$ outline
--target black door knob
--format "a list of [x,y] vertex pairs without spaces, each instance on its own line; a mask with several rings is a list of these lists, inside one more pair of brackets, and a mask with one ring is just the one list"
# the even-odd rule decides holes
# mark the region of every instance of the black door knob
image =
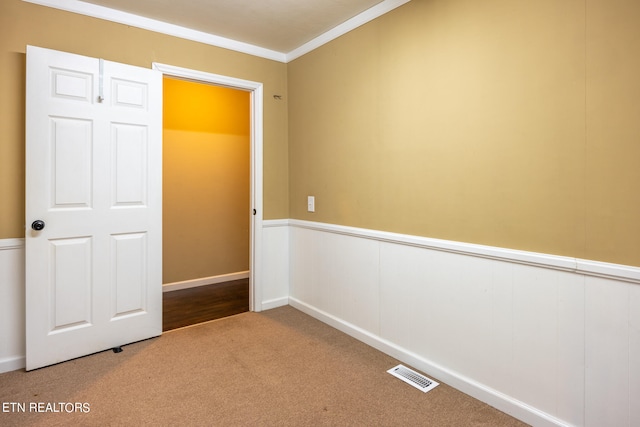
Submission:
[[41,220],[36,220],[31,224],[31,228],[34,230],[39,231],[45,228],[45,222]]

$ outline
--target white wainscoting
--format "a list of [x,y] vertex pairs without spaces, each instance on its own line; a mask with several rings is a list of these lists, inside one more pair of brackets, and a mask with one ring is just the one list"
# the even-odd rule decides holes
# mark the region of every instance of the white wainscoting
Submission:
[[24,239],[1,239],[0,244],[0,373],[23,368],[25,364],[25,316],[24,261]]
[[518,251],[295,220],[290,220],[290,304],[446,383],[532,425],[640,426],[640,268]]
[[[640,426],[640,268],[446,241],[295,220],[270,220],[263,223],[262,310],[290,304],[421,370],[532,425]],[[0,373],[24,368],[24,239],[0,239]]]
[[[25,368],[25,312],[24,239],[0,239],[0,373]],[[263,222],[263,264],[261,282],[261,307],[255,308],[264,310],[288,304],[289,280],[289,270],[288,255],[289,237],[288,220],[271,220]],[[190,281],[167,285],[163,290],[182,288],[198,285],[197,281]],[[230,280],[238,276],[247,276],[247,272],[241,272],[223,279]]]
[[262,282],[262,309],[265,310],[281,306],[288,305],[289,287],[289,233],[288,220],[263,220],[263,227]]

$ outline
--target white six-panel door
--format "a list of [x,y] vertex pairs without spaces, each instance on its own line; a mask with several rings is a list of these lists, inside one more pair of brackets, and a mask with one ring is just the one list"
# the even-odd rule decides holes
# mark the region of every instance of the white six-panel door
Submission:
[[[162,75],[157,71],[51,50],[27,46],[26,139],[26,368],[30,370],[159,335],[162,331],[162,212],[161,187]],[[32,229],[32,223],[37,220],[45,222],[42,230]]]

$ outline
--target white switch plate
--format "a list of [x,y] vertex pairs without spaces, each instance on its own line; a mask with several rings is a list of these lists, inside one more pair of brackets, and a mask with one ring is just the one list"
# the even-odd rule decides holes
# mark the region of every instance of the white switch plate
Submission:
[[308,196],[307,208],[308,212],[315,212],[315,197],[313,196]]

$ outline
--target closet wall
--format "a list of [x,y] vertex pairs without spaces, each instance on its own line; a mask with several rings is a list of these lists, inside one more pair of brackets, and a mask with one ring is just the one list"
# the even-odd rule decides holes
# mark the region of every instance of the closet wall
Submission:
[[169,78],[164,78],[163,147],[163,280],[165,284],[247,271],[249,267],[250,189],[250,93],[244,91]]

